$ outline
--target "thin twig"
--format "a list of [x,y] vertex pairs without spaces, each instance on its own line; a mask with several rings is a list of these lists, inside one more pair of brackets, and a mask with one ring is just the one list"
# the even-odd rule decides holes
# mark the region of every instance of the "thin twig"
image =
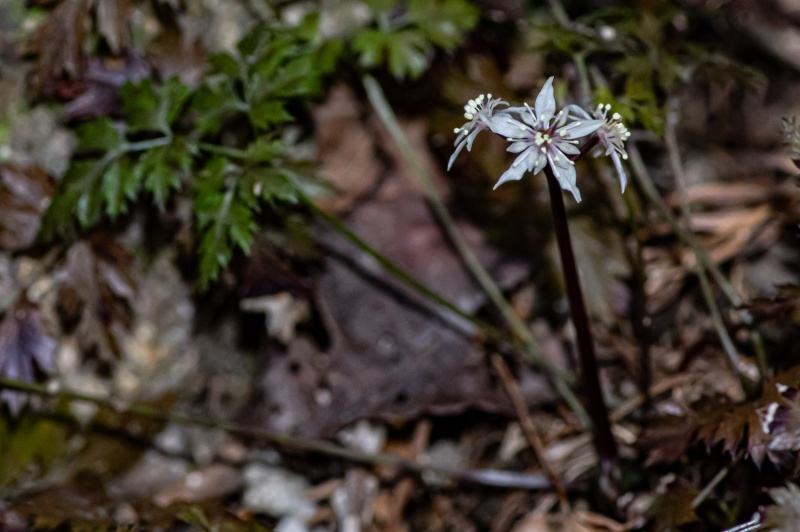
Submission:
[[412,170],[412,175],[420,185],[430,206],[442,225],[448,237],[455,247],[470,272],[493,303],[498,308],[516,336],[523,342],[526,348],[523,353],[531,362],[544,369],[549,373],[557,390],[583,425],[588,426],[591,422],[585,410],[570,387],[567,375],[544,358],[542,351],[527,326],[505,299],[500,289],[480,263],[475,254],[457,229],[434,184],[428,170],[406,137],[381,88],[375,79],[368,75],[362,79],[369,99],[378,116]]
[[546,457],[546,449],[528,412],[527,405],[518,385],[502,357],[495,353],[490,359],[515,409],[522,428],[535,455],[537,460],[554,487],[563,511],[568,511],[570,507],[567,491],[561,479]]
[[728,474],[734,465],[738,463],[745,454],[745,447],[742,447],[737,453],[731,462],[731,463],[725,465],[691,502],[691,508],[694,510],[698,508],[708,497],[716,487]]
[[551,12],[558,23],[562,28],[568,29],[572,27],[572,25],[568,15],[562,3],[558,0],[548,0]]
[[464,311],[416,279],[387,257],[376,250],[347,227],[334,216],[320,208],[309,199],[303,196],[302,200],[313,213],[330,227],[348,240],[360,250],[374,259],[393,276],[423,296],[477,327],[492,340],[514,343],[514,339],[505,332],[482,320]]
[[760,516],[756,515],[749,522],[738,525],[732,528],[723,532],[755,532],[763,529],[765,527],[761,522]]
[[294,450],[320,454],[353,462],[394,467],[400,470],[410,471],[418,473],[429,471],[461,481],[495,487],[534,490],[548,489],[552,486],[546,476],[491,469],[474,469],[458,470],[434,466],[400,458],[392,455],[379,453],[371,454],[348,449],[323,440],[293,436],[287,434],[246,427],[178,412],[165,412],[161,409],[142,403],[136,403],[124,406],[117,401],[64,388],[53,387],[6,378],[0,378],[0,389],[66,400],[90,403],[113,411],[121,416],[130,415],[166,423],[210,428],[220,430],[232,435],[283,446]]
[[748,310],[742,307],[743,301],[741,296],[722,271],[719,265],[711,260],[710,256],[706,250],[698,245],[689,231],[681,227],[664,200],[659,194],[653,183],[652,179],[644,164],[635,142],[631,140],[626,147],[630,157],[629,160],[638,184],[648,200],[658,208],[672,230],[684,244],[692,250],[698,265],[707,270],[729,302],[735,309],[740,319],[749,329],[751,342],[758,361],[762,380],[766,377],[766,353],[760,333],[753,327],[754,319]]
[[[733,305],[741,304],[741,299],[719,268],[710,258],[705,250],[698,245],[692,235],[687,230],[680,226],[664,200],[659,194],[655,187],[638,150],[635,142],[630,141],[626,147],[633,172],[637,182],[649,201],[656,205],[673,232],[695,254],[698,270],[703,269],[710,272],[715,281],[729,301]],[[766,374],[766,356],[760,333],[753,326],[752,317],[746,309],[738,309],[738,315],[749,328],[749,334],[756,356],[762,381]]]
[[[687,183],[676,135],[676,129],[679,116],[677,97],[673,97],[668,101],[665,125],[665,144],[681,207],[686,224],[687,235],[692,244],[692,248],[699,248],[693,233],[691,209],[686,193]],[[697,262],[696,272],[699,280],[702,294],[710,314],[713,324],[725,353],[733,369],[740,378],[743,396],[746,389],[746,379],[742,371],[742,363],[723,321],[715,300],[708,278],[707,269]]]
[[566,213],[561,188],[550,167],[546,166],[544,170],[547,178],[555,230],[570,308],[572,320],[576,332],[578,352],[581,364],[582,383],[586,393],[587,409],[592,421],[592,428],[596,450],[602,461],[604,467],[614,463],[617,457],[617,447],[610,428],[608,412],[603,395],[599,377],[599,370],[588,317],[584,303],[578,271],[573,252]]

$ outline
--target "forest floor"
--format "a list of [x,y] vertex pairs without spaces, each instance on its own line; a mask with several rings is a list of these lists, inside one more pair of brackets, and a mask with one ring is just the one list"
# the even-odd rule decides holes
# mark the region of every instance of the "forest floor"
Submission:
[[[319,9],[320,27],[332,35],[354,20],[366,28],[404,18],[406,2],[383,2],[388,17],[377,16],[380,2],[191,2],[115,0],[8,1],[0,9],[0,529],[372,531],[537,531],[722,530],[753,520],[749,530],[797,530],[800,522],[800,461],[800,192],[797,178],[800,150],[800,53],[800,12],[792,1],[641,1],[624,8],[590,0],[567,2],[569,19],[556,0],[534,10],[511,0],[443,0],[456,18],[474,8],[475,23],[455,46],[436,41],[418,57],[419,35],[370,64],[358,37],[309,92],[295,93],[270,117],[192,119],[208,82],[240,75],[223,60],[259,19],[291,22]],[[555,76],[559,104],[605,95],[620,107],[630,131],[624,193],[612,164],[598,157],[576,164],[582,202],[564,196],[617,456],[600,456],[585,412],[588,407],[544,175],[492,187],[511,162],[504,139],[484,134],[446,170],[466,101],[486,92],[516,104],[533,101],[549,75]],[[220,195],[201,196],[216,159],[248,169],[291,163],[291,172],[268,174],[292,184],[239,212],[230,175],[219,180]],[[192,149],[175,144],[180,128],[204,132]],[[89,180],[77,172],[97,160],[110,165]],[[276,156],[256,138],[260,126],[282,151]],[[167,137],[143,134],[150,116]],[[248,92],[246,79],[229,90]],[[198,211],[203,201],[219,211]]]

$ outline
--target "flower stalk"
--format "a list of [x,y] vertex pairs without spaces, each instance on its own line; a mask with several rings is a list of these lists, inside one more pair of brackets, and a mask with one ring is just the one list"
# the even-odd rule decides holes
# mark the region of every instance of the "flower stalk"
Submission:
[[569,191],[577,202],[581,201],[574,164],[577,159],[590,151],[596,156],[605,155],[611,157],[624,193],[627,179],[623,163],[628,157],[624,146],[630,135],[617,113],[610,113],[611,105],[601,103],[590,113],[576,104],[557,110],[551,77],[544,84],[533,106],[511,107],[506,102],[483,95],[469,101],[465,108],[466,124],[454,130],[457,135],[454,152],[449,162],[448,170],[464,147],[471,151],[476,136],[485,129],[504,138],[510,143],[506,151],[518,154],[512,164],[501,176],[494,188],[506,182],[519,180],[527,173],[537,174],[544,171],[548,184],[555,230],[573,323],[575,328],[583,382],[595,445],[604,472],[610,471],[617,459],[617,446],[612,434],[608,412],[603,396],[592,335],[582,293],[578,271],[573,252],[564,202],[560,189]]
[[545,168],[545,174],[547,178],[555,233],[558,245],[573,325],[575,329],[581,370],[581,380],[586,394],[587,410],[592,423],[592,430],[596,450],[604,467],[611,464],[617,459],[617,447],[611,431],[608,411],[603,395],[599,377],[599,368],[594,348],[593,338],[584,301],[578,272],[573,251],[564,202],[558,181],[549,168]]

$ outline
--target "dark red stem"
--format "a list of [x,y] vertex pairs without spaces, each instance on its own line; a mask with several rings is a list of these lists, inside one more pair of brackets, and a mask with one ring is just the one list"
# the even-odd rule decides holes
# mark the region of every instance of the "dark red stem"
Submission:
[[603,396],[599,376],[599,370],[587,313],[583,299],[579,276],[574,257],[561,188],[548,165],[544,170],[547,178],[556,236],[560,254],[572,319],[576,332],[583,387],[586,393],[587,411],[592,421],[592,429],[596,449],[605,469],[615,462],[617,457],[617,446],[611,432],[608,412]]

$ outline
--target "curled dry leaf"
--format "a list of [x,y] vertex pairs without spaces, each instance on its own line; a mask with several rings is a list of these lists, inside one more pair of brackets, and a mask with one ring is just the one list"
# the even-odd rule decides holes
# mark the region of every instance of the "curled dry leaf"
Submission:
[[87,32],[87,20],[91,4],[91,0],[73,0],[62,2],[50,13],[41,28],[36,42],[39,56],[34,83],[35,92],[41,96],[53,97],[62,89],[59,83],[65,79],[72,81],[78,80],[83,73],[85,62],[83,47]]
[[97,355],[106,360],[118,359],[121,353],[118,337],[119,333],[128,330],[132,323],[132,302],[138,287],[132,269],[132,258],[126,249],[111,237],[97,233],[88,241],[79,241],[72,245],[67,253],[66,265],[54,275],[58,288],[57,307],[64,326],[69,330],[75,328],[80,347],[85,352],[96,350]]
[[[56,341],[43,327],[38,306],[23,298],[8,311],[0,324],[0,376],[24,382],[36,382],[37,370],[51,374],[55,368],[54,356]],[[18,414],[26,400],[26,394],[4,390],[0,394],[0,403],[7,403],[13,415]]]
[[129,24],[132,7],[130,0],[104,0],[96,3],[96,12],[95,14],[98,32],[104,39],[109,48],[113,54],[118,55],[124,50],[129,47],[131,38]]
[[22,167],[10,164],[0,164],[0,248],[10,251],[18,251],[30,247],[34,242],[40,226],[42,217],[55,189],[55,180],[37,165]]

